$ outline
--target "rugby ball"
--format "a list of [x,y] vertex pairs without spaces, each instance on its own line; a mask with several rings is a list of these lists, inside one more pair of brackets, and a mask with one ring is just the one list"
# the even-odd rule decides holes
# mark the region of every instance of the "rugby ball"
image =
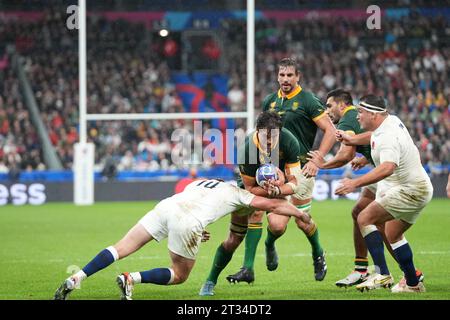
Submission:
[[264,186],[264,182],[272,179],[274,180],[278,180],[277,168],[272,164],[263,164],[257,169],[256,176],[256,181],[258,185],[262,187]]

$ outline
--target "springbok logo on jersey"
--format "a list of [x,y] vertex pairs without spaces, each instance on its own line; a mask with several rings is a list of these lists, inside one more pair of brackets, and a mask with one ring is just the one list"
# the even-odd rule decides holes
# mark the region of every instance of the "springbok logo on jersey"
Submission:
[[276,104],[275,101],[270,104],[270,109],[274,110],[272,109],[274,109]]
[[299,105],[300,104],[296,101],[297,102],[294,102],[292,106],[292,110],[294,110],[298,109]]

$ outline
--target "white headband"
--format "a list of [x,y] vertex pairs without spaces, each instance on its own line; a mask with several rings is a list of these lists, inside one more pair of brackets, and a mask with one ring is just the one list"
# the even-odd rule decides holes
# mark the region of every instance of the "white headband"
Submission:
[[386,112],[386,109],[381,107],[369,104],[365,102],[360,102],[358,106],[370,112],[379,113]]

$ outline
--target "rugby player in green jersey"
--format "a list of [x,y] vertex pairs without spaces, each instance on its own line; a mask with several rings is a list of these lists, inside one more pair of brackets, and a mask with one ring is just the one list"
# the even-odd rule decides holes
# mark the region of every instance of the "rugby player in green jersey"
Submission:
[[[237,185],[256,195],[267,197],[285,197],[295,194],[299,186],[298,180],[301,175],[300,156],[300,146],[297,140],[290,131],[282,127],[282,119],[276,112],[263,112],[258,117],[256,123],[256,130],[247,136],[243,145],[238,148],[238,162],[240,174]],[[229,236],[217,249],[210,273],[199,294],[203,296],[213,295],[215,286],[219,275],[231,259],[233,254],[245,236],[247,229],[253,228],[248,222],[248,209],[247,212],[235,212],[232,217]],[[277,182],[267,183],[262,187],[256,183],[256,173],[261,164],[271,163],[284,171],[278,170],[281,177]],[[268,219],[270,228],[275,230],[280,229],[278,222],[278,214],[268,213]],[[300,220],[306,225],[313,223],[306,213]],[[246,274],[249,283],[254,281],[253,269],[251,273]],[[284,225],[280,228],[285,229]]]
[[[302,168],[302,174],[299,178],[299,186],[291,198],[292,203],[305,212],[310,213],[314,183],[314,178],[317,174],[319,168],[312,162],[307,160],[307,153],[312,149],[318,127],[325,132],[318,150],[319,154],[326,155],[335,143],[335,128],[325,112],[325,108],[320,100],[312,93],[303,89],[299,84],[300,74],[296,61],[290,58],[284,58],[278,65],[278,82],[280,87],[278,91],[267,96],[264,100],[262,106],[263,111],[275,111],[282,117],[283,127],[289,130],[296,138],[300,146],[300,160]],[[253,274],[253,268],[257,246],[262,234],[262,226],[263,212],[257,211],[249,219],[249,228],[246,237],[244,264],[240,271],[226,278],[230,281],[235,282],[254,280],[248,275]],[[319,240],[318,226],[313,222],[307,225],[296,218],[296,224],[305,234],[311,244],[315,279],[319,281],[324,279],[327,269],[324,252]],[[282,217],[274,217],[277,221],[278,229],[274,230],[269,226],[267,230],[268,234],[265,242],[266,264],[268,270],[273,271],[278,267],[278,258],[275,248],[275,242],[285,231],[289,220]]]
[[[347,287],[359,284],[366,280],[368,275],[368,250],[362,236],[357,222],[357,218],[360,212],[375,200],[376,185],[370,185],[363,188],[360,197],[352,210],[353,226],[353,236],[355,253],[354,270],[346,277],[336,282],[337,287]],[[353,99],[349,92],[342,89],[336,89],[328,93],[326,103],[327,113],[333,123],[341,130],[351,135],[359,134],[365,132],[360,126],[357,118],[358,112],[356,108],[353,104]],[[351,146],[341,143],[337,154],[326,162],[322,155],[315,151],[309,153],[309,160],[313,162],[321,169],[331,169],[343,166],[350,162],[353,169],[359,169],[370,163],[373,165],[370,145]],[[383,230],[381,230],[384,241],[388,250],[395,259],[394,253],[389,243]],[[423,274],[417,269],[417,274],[421,281],[423,280]],[[364,157],[355,157],[356,151]]]

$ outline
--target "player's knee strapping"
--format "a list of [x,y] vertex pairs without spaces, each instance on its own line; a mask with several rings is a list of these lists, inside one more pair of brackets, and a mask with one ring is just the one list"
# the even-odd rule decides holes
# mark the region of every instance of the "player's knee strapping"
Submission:
[[247,233],[248,225],[246,224],[241,224],[233,222],[231,222],[230,227],[230,231],[235,234],[241,237],[245,237],[246,233]]
[[299,205],[296,206],[296,207],[304,212],[308,214],[310,214],[311,209],[312,205],[312,201],[309,202],[305,204]]

